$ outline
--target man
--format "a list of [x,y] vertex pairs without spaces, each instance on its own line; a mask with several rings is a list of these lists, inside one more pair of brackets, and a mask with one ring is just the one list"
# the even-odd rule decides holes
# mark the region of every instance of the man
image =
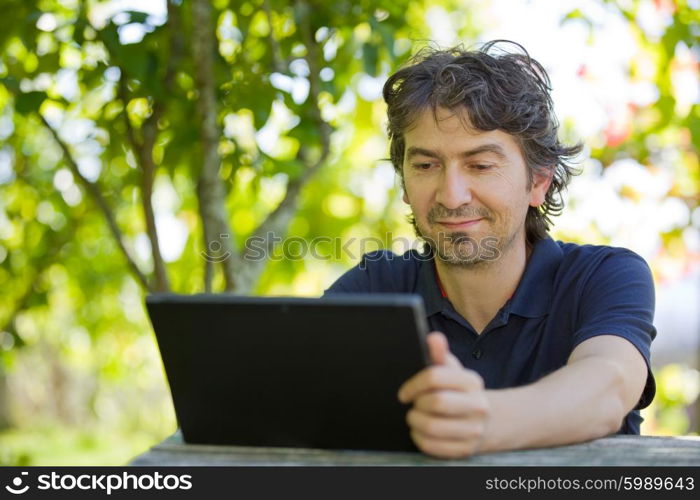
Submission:
[[492,41],[478,50],[425,51],[387,80],[383,93],[387,103],[391,159],[404,187],[404,201],[411,205],[413,227],[426,244],[425,251],[412,250],[400,256],[384,250],[364,255],[362,263],[345,274],[325,293],[416,293],[423,296],[431,329],[428,344],[433,364],[404,383],[397,396],[412,408],[406,414],[413,441],[425,453],[448,458],[501,450],[551,446],[584,441],[615,433],[638,434],[641,420],[638,410],[650,404],[656,390],[649,362],[650,343],[657,333],[653,325],[654,291],[650,269],[638,255],[621,248],[555,242],[547,235],[551,216],[561,212],[561,194],[572,174],[571,160],[582,146],[565,147],[557,138],[558,126],[549,93],[549,80],[543,68],[524,51],[509,54]]

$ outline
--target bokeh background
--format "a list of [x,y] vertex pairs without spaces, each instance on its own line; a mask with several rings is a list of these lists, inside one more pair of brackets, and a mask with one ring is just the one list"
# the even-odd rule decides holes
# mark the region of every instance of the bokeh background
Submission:
[[[697,356],[700,349],[700,171],[697,154],[700,143],[700,2],[696,0],[491,0],[333,0],[184,0],[0,0],[0,465],[122,464],[175,431],[176,423],[157,348],[142,302],[147,291],[216,292],[317,296],[365,252],[384,245],[402,251],[415,241],[388,156],[381,88],[386,77],[426,44],[471,46],[501,37],[519,42],[549,70],[563,139],[586,142],[579,175],[569,187],[566,213],[557,219],[554,237],[570,241],[625,246],[641,254],[652,267],[657,288],[657,339],[651,347],[659,392],[652,406],[644,411],[643,433],[665,435],[697,434],[700,381]],[[247,262],[245,241],[253,235],[265,239],[270,231],[297,242],[272,246],[271,258]],[[317,247],[316,255],[303,255],[303,240],[338,238]]]

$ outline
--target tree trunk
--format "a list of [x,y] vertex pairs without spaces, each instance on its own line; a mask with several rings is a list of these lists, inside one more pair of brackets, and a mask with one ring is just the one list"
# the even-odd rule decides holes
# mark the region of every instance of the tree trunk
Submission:
[[226,290],[231,291],[234,287],[234,275],[235,239],[229,224],[225,203],[225,191],[219,176],[220,159],[218,153],[218,145],[221,133],[217,124],[216,84],[214,77],[214,55],[217,50],[217,42],[214,35],[215,29],[211,4],[210,0],[192,0],[192,9],[193,28],[192,35],[192,48],[195,66],[195,79],[198,92],[197,109],[200,122],[200,133],[202,153],[202,161],[198,187],[199,209],[202,220],[205,245],[204,257],[206,269],[205,290],[211,292],[212,280],[212,263],[222,263]]
[[[270,255],[273,248],[273,241],[270,237],[284,238],[297,209],[299,196],[303,188],[312,176],[326,161],[330,153],[331,125],[323,120],[319,106],[320,82],[320,67],[322,63],[318,45],[313,35],[317,27],[311,25],[309,4],[300,0],[295,7],[298,11],[298,18],[303,20],[299,25],[307,50],[305,58],[309,68],[309,81],[310,87],[309,98],[310,114],[317,128],[318,140],[321,150],[317,158],[309,158],[308,145],[301,147],[297,158],[306,165],[306,170],[297,178],[290,180],[284,198],[278,206],[254,232],[254,236],[265,241],[266,254]],[[245,294],[250,293],[257,282],[267,263],[267,259],[252,259],[251,252],[247,250],[239,261],[235,292]],[[279,49],[272,28],[269,35],[269,41],[275,66],[281,69],[282,63],[279,59]],[[269,19],[270,15],[269,4],[266,0],[264,6]]]
[[151,251],[154,268],[155,291],[166,292],[170,289],[166,266],[162,256],[152,203],[153,186],[155,180],[156,166],[152,156],[157,136],[157,122],[160,111],[156,104],[153,116],[143,124],[143,139],[138,152],[142,173],[141,192],[142,204],[146,225],[147,233],[151,246]]
[[4,368],[0,363],[0,430],[6,429],[12,426],[9,403],[7,377]]

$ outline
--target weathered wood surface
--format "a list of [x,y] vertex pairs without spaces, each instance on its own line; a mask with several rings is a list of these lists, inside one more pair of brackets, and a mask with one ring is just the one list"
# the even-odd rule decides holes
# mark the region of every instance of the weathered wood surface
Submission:
[[580,444],[553,448],[495,453],[482,455],[458,460],[439,460],[417,453],[400,453],[357,451],[339,451],[291,448],[265,448],[226,446],[194,445],[183,443],[182,435],[178,432],[133,460],[130,465],[143,466],[255,466],[307,465],[380,466],[407,465],[510,466],[700,466],[700,437],[613,436]]

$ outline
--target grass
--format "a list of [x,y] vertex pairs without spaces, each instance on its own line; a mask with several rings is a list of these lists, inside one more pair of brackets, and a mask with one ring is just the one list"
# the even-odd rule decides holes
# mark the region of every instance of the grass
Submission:
[[125,465],[136,456],[146,451],[165,437],[142,432],[115,431],[114,429],[86,428],[71,428],[52,426],[45,426],[29,429],[12,429],[0,432],[0,465],[5,466],[96,466]]

